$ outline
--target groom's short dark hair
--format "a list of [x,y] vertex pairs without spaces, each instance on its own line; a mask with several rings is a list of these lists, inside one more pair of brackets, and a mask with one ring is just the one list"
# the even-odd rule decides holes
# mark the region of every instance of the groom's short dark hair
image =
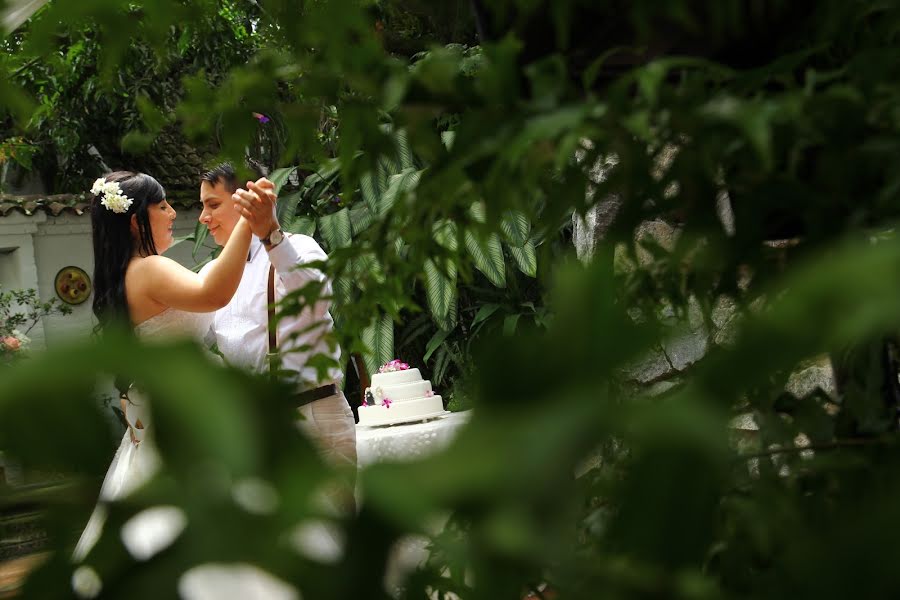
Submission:
[[[216,185],[221,182],[225,184],[226,187],[232,194],[240,187],[237,173],[231,162],[223,162],[201,175],[201,182],[206,181],[212,185]],[[254,175],[255,180],[266,175],[267,171],[258,161],[247,157],[245,163],[245,169]]]
[[201,181],[206,181],[212,185],[216,185],[220,183],[224,183],[230,192],[234,193],[238,188],[237,176],[234,168],[231,163],[226,162],[218,165],[201,175]]

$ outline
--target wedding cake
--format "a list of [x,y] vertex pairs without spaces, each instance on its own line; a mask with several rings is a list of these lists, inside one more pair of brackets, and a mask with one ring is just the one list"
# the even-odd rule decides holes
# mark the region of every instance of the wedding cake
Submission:
[[380,368],[378,373],[372,375],[371,386],[365,390],[365,401],[358,409],[359,425],[364,426],[387,425],[421,420],[437,417],[446,413],[441,396],[434,394],[430,380],[423,380],[419,370],[397,360],[393,360]]

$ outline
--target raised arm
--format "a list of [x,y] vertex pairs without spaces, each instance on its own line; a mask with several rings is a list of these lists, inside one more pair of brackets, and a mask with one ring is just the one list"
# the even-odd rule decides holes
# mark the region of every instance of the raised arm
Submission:
[[194,312],[210,312],[224,307],[232,298],[240,282],[247,259],[251,238],[250,224],[242,216],[219,256],[202,274],[198,274],[163,256],[150,256],[136,262],[129,272],[128,282],[129,294],[145,294],[159,304],[176,309]]
[[[285,287],[290,292],[301,288],[310,282],[321,282],[325,284],[322,293],[327,296],[331,294],[330,285],[322,271],[317,268],[303,267],[308,264],[323,262],[327,259],[327,255],[312,238],[305,236],[292,236],[276,246],[267,248],[270,261],[275,267],[277,275]],[[232,197],[241,210],[244,217],[249,219],[254,234],[261,239],[268,237],[271,232],[280,228],[275,209],[276,200],[273,190],[273,185],[268,179],[261,179],[256,182],[248,182],[247,189],[238,189]]]

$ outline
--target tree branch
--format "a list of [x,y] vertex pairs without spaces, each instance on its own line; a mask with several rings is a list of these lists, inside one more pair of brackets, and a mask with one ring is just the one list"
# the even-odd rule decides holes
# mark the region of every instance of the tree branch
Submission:
[[848,447],[859,447],[872,446],[893,443],[896,437],[892,436],[890,437],[854,439],[845,439],[827,443],[798,447],[796,446],[784,448],[773,449],[750,454],[740,454],[737,459],[742,461],[757,458],[762,458],[782,454],[797,453],[805,451],[830,450]]

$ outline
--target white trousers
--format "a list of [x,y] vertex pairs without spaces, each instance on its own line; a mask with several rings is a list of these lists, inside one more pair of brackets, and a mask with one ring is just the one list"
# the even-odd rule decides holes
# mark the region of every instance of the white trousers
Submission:
[[346,479],[340,490],[331,490],[327,494],[341,510],[355,511],[354,493],[357,465],[356,428],[351,408],[342,391],[338,394],[317,400],[298,408],[304,418],[298,420],[298,425],[312,440],[326,462],[342,471]]

